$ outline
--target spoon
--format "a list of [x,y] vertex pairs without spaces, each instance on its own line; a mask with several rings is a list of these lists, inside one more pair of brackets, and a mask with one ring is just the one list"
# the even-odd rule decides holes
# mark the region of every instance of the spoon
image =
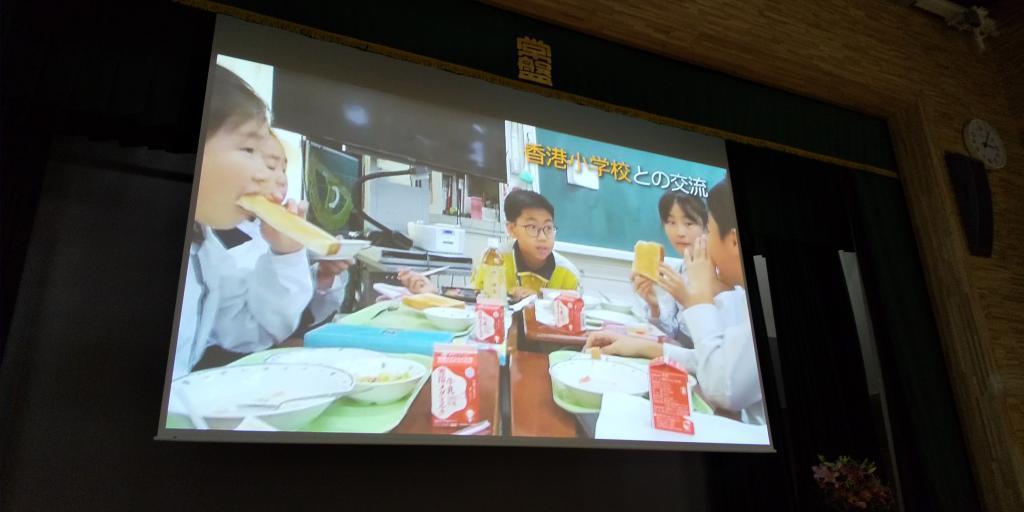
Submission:
[[310,395],[299,397],[295,397],[272,403],[268,402],[254,403],[248,403],[238,404],[237,408],[263,409],[272,410],[278,409],[283,405],[291,402],[324,398],[340,398],[344,393],[327,393],[325,394]]

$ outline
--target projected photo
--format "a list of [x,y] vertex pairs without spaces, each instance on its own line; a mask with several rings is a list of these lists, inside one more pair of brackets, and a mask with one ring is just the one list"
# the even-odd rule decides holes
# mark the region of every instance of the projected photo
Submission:
[[[394,83],[371,87],[372,67],[349,81],[292,68],[273,59],[248,61],[219,49],[209,80],[197,176],[159,437],[168,439],[383,443],[441,443],[701,449],[771,450],[741,256],[740,239],[722,144],[713,145],[716,160],[689,158],[685,145],[669,156],[566,125],[543,125],[522,112],[472,108],[425,86],[405,95]],[[352,58],[381,60],[380,74],[391,59],[365,54]]]

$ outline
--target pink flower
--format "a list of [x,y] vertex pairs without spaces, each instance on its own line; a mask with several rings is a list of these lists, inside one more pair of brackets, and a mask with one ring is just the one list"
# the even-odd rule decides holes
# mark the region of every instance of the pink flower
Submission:
[[835,483],[835,473],[829,468],[822,465],[811,466],[815,479],[820,483]]

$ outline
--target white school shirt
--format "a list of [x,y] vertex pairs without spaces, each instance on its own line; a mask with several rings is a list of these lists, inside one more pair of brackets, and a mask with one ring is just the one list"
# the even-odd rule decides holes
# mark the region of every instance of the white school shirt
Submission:
[[267,348],[295,331],[312,291],[312,283],[305,251],[281,255],[266,252],[257,258],[252,269],[241,269],[210,228],[202,227],[203,240],[192,242],[189,252],[172,376],[176,378],[188,374],[209,346],[217,345],[231,351],[246,353]]
[[665,357],[680,364],[697,378],[703,395],[716,407],[741,412],[742,420],[747,423],[763,424],[765,415],[762,390],[759,377],[756,352],[750,323],[745,290],[738,286],[733,290],[722,292],[714,298],[715,304],[700,304],[683,310],[684,321],[692,335],[695,348],[689,349],[667,344],[663,345]]
[[[318,263],[313,262],[310,266],[310,271],[313,287],[313,292],[308,305],[315,324],[320,323],[337,313],[344,299],[345,291],[349,277],[347,271],[335,276],[331,286],[326,289],[318,289],[317,282]],[[257,219],[252,221],[247,221],[239,225],[238,229],[250,237],[250,240],[228,250],[240,267],[252,269],[260,256],[270,250],[269,245],[262,236],[260,227],[261,221]]]
[[[635,299],[633,309],[635,314],[648,320],[667,335],[672,340],[680,341],[680,334],[688,338],[689,333],[682,314],[684,309],[664,288],[654,283],[653,288],[659,307],[659,316],[656,318],[651,315],[650,307],[642,297],[634,292]],[[685,262],[680,262],[679,267],[675,269],[682,277],[684,282],[688,282],[685,270]]]

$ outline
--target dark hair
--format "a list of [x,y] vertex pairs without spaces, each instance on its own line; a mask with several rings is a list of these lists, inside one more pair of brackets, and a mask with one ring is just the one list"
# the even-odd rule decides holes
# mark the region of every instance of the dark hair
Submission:
[[268,120],[266,103],[260,98],[246,82],[233,72],[217,64],[214,68],[211,83],[211,95],[209,109],[205,112],[207,123],[205,136],[207,140],[222,129],[237,126],[253,120],[264,121]]
[[707,203],[709,212],[716,222],[718,229],[718,235],[720,239],[725,237],[729,232],[737,228],[737,222],[731,187],[728,179],[726,178],[711,189],[708,194]]
[[532,191],[521,189],[517,189],[510,192],[506,197],[504,203],[504,210],[506,221],[515,223],[524,209],[533,208],[543,209],[549,212],[554,219],[555,211],[553,206],[545,197],[538,193]]
[[699,224],[704,229],[707,225],[707,207],[701,199],[681,191],[666,191],[661,197],[658,203],[658,209],[661,220],[665,224],[668,220],[673,206],[678,205],[682,211],[685,217]]

